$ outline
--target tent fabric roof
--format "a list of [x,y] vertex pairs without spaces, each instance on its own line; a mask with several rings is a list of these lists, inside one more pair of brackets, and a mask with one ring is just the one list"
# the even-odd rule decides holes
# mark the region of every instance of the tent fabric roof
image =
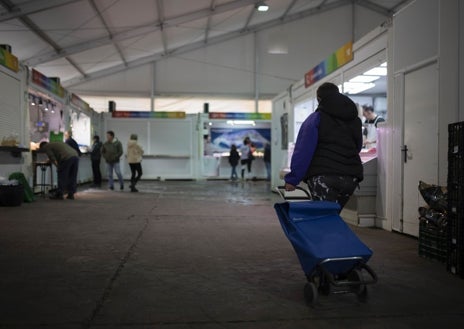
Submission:
[[260,13],[256,9],[257,0],[43,0],[0,0],[0,43],[10,45],[21,62],[40,71],[48,76],[60,77],[63,85],[69,87],[104,75],[108,75],[165,58],[170,55],[197,49],[251,32],[269,28],[276,25],[349,4],[355,3],[387,16],[392,15],[409,1],[401,0],[265,0],[271,9],[265,13]]

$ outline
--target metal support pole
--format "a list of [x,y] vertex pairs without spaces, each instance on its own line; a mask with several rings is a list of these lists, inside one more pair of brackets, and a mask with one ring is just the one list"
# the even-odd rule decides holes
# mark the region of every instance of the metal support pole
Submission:
[[152,67],[152,82],[150,96],[150,111],[153,112],[155,111],[155,99],[156,80],[156,62],[153,62]]
[[259,79],[258,75],[259,65],[259,60],[258,47],[257,34],[255,31],[254,36],[254,55],[255,59],[254,72],[254,78],[253,82],[254,86],[255,102],[255,112],[257,113],[259,110]]

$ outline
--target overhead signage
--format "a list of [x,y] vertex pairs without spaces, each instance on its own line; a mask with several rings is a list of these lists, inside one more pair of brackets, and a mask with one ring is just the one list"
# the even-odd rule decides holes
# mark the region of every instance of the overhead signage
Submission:
[[17,57],[12,54],[8,51],[6,49],[0,48],[0,65],[1,65],[15,72],[19,72],[19,65]]
[[59,82],[46,76],[38,71],[34,69],[32,69],[32,77],[31,79],[33,83],[58,96],[62,98],[63,98],[65,94],[65,90],[64,89]]
[[271,120],[271,113],[257,113],[253,112],[249,113],[239,112],[210,112],[209,115],[209,119],[222,119],[243,120]]
[[352,40],[338,49],[327,58],[312,69],[306,73],[304,79],[306,88],[312,85],[326,76],[333,72],[353,59],[352,44]]
[[115,118],[153,118],[174,119],[182,119],[186,117],[186,116],[185,112],[173,112],[153,111],[116,111],[112,112],[112,117]]
[[90,111],[90,105],[79,97],[79,96],[73,93],[72,93],[70,102],[74,105],[80,109],[87,111]]

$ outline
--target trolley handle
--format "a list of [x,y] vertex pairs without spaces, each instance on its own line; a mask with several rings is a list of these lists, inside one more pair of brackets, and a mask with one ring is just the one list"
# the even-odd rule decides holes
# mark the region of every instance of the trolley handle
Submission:
[[305,196],[297,196],[285,195],[285,186],[277,186],[275,189],[278,194],[285,200],[312,200],[312,197],[309,191],[299,186],[297,186],[296,185],[295,190],[298,190],[304,192]]

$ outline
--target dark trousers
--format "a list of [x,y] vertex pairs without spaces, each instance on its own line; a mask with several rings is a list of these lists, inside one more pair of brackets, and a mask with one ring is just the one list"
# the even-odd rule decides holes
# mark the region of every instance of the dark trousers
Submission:
[[129,164],[131,171],[131,183],[132,187],[135,187],[136,184],[140,179],[142,175],[142,170],[141,163],[129,163]]
[[62,195],[66,190],[70,194],[74,194],[77,189],[77,177],[79,161],[79,157],[71,157],[71,158],[60,162],[57,169],[58,183],[58,188],[57,193]]
[[245,170],[245,165],[248,173],[252,172],[251,171],[251,168],[252,160],[250,159],[242,159],[240,160],[241,166],[241,175],[242,179],[244,178]]
[[92,165],[93,181],[94,184],[100,186],[102,182],[102,177],[100,169],[100,159],[96,160],[92,160],[91,163]]
[[348,201],[355,189],[359,185],[359,181],[356,177],[350,176],[312,176],[306,181],[313,200],[323,200],[337,202],[342,209]]

